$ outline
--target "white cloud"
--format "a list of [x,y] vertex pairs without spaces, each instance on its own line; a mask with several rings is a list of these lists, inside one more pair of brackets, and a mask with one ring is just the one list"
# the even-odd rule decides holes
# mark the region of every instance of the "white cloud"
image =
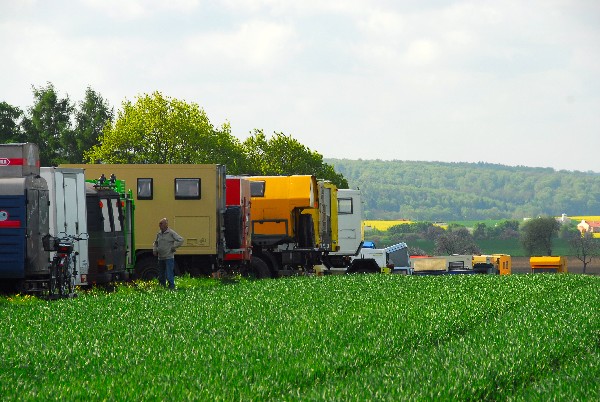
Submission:
[[134,20],[151,16],[160,15],[165,12],[180,12],[184,13],[192,11],[200,6],[200,0],[128,0],[124,1],[120,0],[83,0],[83,3],[92,9],[118,20]]
[[249,68],[255,71],[268,72],[286,62],[290,55],[298,50],[294,41],[295,33],[293,28],[285,24],[254,20],[242,24],[234,31],[214,32],[197,35],[186,39],[185,48],[193,55],[203,56],[202,58],[222,67],[226,67],[230,70]]
[[[43,2],[0,2],[0,54],[0,86],[4,101],[23,107],[32,103],[31,86],[52,82],[60,93],[67,92],[72,100],[81,100],[86,86],[90,85],[118,108],[122,99],[158,90],[165,95],[200,104],[217,125],[228,119],[235,134],[243,137],[253,128],[285,132],[327,157],[435,160],[479,160],[526,165],[555,164],[563,168],[596,169],[591,161],[573,161],[569,158],[535,159],[523,149],[542,146],[536,155],[548,155],[563,137],[592,149],[600,146],[596,128],[600,125],[597,74],[600,68],[600,8],[585,1],[477,2],[463,0],[434,2],[378,0],[292,1],[279,0],[219,0],[133,1],[98,0]],[[503,161],[491,159],[502,154]],[[498,153],[488,152],[493,145]]]
[[406,52],[406,59],[408,63],[418,65],[426,65],[435,62],[438,58],[439,53],[438,46],[434,41],[426,39],[421,39],[410,43]]

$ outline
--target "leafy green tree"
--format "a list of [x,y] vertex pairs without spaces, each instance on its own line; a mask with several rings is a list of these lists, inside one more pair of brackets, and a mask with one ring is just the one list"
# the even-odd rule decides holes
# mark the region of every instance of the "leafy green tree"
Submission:
[[71,138],[71,117],[73,110],[69,97],[60,98],[52,84],[48,83],[46,87],[33,88],[35,102],[23,119],[24,141],[35,143],[39,146],[40,162],[42,166],[55,166],[61,163],[68,162],[68,152],[64,146],[64,138]]
[[581,232],[577,229],[577,225],[574,221],[570,223],[564,223],[560,225],[559,234],[559,238],[566,240],[571,240],[572,237],[581,235]]
[[217,129],[210,122],[204,110],[194,103],[189,103],[164,96],[159,92],[155,92],[151,95],[146,94],[138,97],[135,103],[124,101],[115,123],[106,125],[100,138],[100,143],[84,155],[86,161],[112,163],[162,163],[166,164],[185,163],[218,163],[227,165],[228,173],[236,174],[243,173],[246,166],[241,146],[238,140],[231,135],[229,123]]
[[107,101],[88,86],[85,93],[85,99],[79,103],[77,110],[75,112],[75,126],[74,130],[66,133],[61,139],[62,146],[66,151],[66,155],[70,163],[84,163],[84,153],[94,147],[99,145],[99,139],[105,126],[113,119],[114,114]]
[[592,233],[588,232],[573,234],[569,240],[569,245],[572,256],[573,255],[583,263],[583,272],[585,275],[587,266],[594,257],[600,256],[600,239],[594,238]]
[[474,240],[473,237],[467,228],[463,227],[453,228],[448,229],[445,233],[438,236],[435,241],[435,254],[446,254],[450,255],[455,254],[480,254],[481,250]]
[[473,238],[477,240],[486,239],[487,228],[485,223],[477,223],[473,231]]
[[554,217],[540,217],[526,221],[522,228],[521,241],[523,247],[528,256],[539,255],[552,255],[552,242],[558,233],[560,224]]
[[440,236],[445,234],[447,232],[442,227],[434,225],[432,225],[428,227],[424,233],[424,235],[425,239],[434,241]]
[[4,102],[0,102],[0,143],[4,143],[23,142],[23,135],[20,124],[20,120],[23,116],[22,110],[3,101]]
[[409,246],[408,248],[408,252],[410,256],[427,256],[427,253],[422,249],[418,247]]
[[262,130],[255,129],[252,135],[244,141],[243,145],[248,162],[249,169],[248,174],[259,175],[278,175],[309,174],[314,175],[318,178],[328,180],[335,184],[339,188],[348,188],[348,182],[343,176],[335,171],[333,166],[324,163],[322,155],[309,149],[293,138],[282,133],[276,133],[268,139]]

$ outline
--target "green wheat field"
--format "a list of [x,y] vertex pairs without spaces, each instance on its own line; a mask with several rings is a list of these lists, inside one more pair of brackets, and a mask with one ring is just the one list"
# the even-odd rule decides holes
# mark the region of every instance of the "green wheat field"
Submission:
[[80,293],[77,298],[50,302],[22,295],[0,298],[0,394],[3,400],[172,400],[273,401],[314,400],[334,401],[397,400],[600,400],[600,276],[532,274],[507,276],[467,275],[430,276],[370,275],[307,277],[254,281],[177,278],[177,291],[167,291],[152,281],[121,285],[113,292],[94,290]]

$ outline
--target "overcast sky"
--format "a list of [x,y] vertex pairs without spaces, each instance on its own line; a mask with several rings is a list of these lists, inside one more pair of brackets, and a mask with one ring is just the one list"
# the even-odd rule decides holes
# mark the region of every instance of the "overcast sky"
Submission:
[[32,86],[41,87],[50,81],[61,95],[79,103],[89,85],[118,110],[124,100],[135,101],[137,95],[159,91],[164,95],[200,105],[216,127],[229,121],[234,135],[243,140],[257,127],[266,133],[283,132],[327,158],[482,162],[600,172],[600,0],[401,1],[321,0],[78,0],[0,0],[0,100],[25,109],[33,104]]

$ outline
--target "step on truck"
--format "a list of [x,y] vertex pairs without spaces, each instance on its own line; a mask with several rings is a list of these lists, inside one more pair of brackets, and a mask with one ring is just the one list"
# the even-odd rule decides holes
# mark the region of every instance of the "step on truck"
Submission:
[[[115,176],[117,180],[124,180],[131,189],[135,205],[135,278],[150,279],[158,276],[157,258],[152,253],[160,219],[167,218],[171,227],[184,238],[184,244],[176,251],[175,260],[177,274],[188,273],[193,276],[211,275],[223,269],[230,270],[234,267],[242,271],[249,266],[250,250],[241,250],[247,248],[245,244],[229,248],[225,239],[238,245],[236,240],[244,235],[243,219],[239,214],[227,213],[226,196],[227,180],[225,166],[216,164],[91,164],[87,165],[60,165],[66,167],[84,168],[86,179]],[[227,255],[238,254],[235,258]],[[229,223],[225,226],[226,218]]]
[[0,144],[0,285],[7,291],[22,291],[37,294],[48,294],[50,277],[49,260],[49,252],[44,249],[42,239],[49,234],[49,195],[47,183],[40,175],[39,151],[37,145],[29,143],[19,144]]
[[272,277],[311,274],[315,273],[315,266],[323,264],[323,257],[332,252],[339,251],[338,241],[337,206],[337,187],[330,182],[316,179],[313,175],[292,175],[288,176],[247,176],[251,183],[252,204],[251,211],[251,223],[253,254],[253,265],[260,268],[260,277]]

